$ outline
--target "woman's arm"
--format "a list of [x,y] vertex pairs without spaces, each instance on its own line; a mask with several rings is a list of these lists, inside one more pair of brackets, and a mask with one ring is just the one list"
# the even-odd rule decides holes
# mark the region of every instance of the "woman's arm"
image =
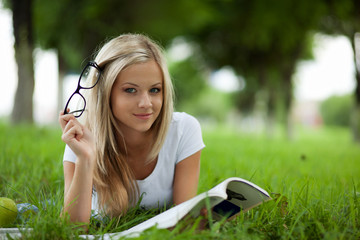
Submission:
[[71,162],[64,161],[63,165],[64,167],[64,206],[62,215],[69,214],[71,222],[79,222],[88,223],[90,219],[93,181],[93,174],[95,163],[95,144],[92,135],[89,130],[82,125],[71,115],[66,115],[60,114],[59,121],[63,132],[62,139],[72,150],[77,155],[77,160],[75,164]]
[[78,158],[76,164],[65,161],[63,165],[64,169],[64,181],[65,185],[64,190],[64,202],[63,215],[68,214],[70,218],[70,221],[75,222],[89,223],[90,219],[91,212],[92,190],[93,167],[89,166],[85,166],[81,164],[78,164],[79,160]]
[[173,201],[176,205],[181,203],[197,195],[197,191],[200,171],[200,162],[201,150],[183,160],[176,165],[175,172],[173,188]]

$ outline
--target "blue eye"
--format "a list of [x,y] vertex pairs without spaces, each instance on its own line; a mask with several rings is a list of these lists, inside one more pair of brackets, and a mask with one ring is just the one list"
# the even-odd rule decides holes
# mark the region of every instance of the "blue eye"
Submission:
[[152,88],[151,90],[150,88],[150,93],[159,93],[161,90],[158,88]]
[[136,89],[134,88],[127,88],[126,87],[125,92],[130,93],[135,93],[136,91]]

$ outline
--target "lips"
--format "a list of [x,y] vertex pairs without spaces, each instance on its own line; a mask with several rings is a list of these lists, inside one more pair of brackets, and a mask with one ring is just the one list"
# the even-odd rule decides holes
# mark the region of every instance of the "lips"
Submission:
[[134,116],[138,118],[143,120],[147,120],[147,119],[151,118],[152,114],[153,113],[146,113],[142,114],[134,114]]

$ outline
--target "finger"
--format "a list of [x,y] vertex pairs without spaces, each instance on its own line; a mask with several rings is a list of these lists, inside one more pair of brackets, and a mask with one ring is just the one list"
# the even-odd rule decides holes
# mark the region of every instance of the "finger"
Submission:
[[68,132],[71,128],[75,126],[76,124],[74,120],[70,119],[66,124],[64,127],[63,132],[64,133]]
[[63,131],[65,127],[70,120],[76,120],[74,116],[71,114],[63,114],[59,116],[59,122],[62,129]]
[[84,135],[84,131],[82,126],[80,125],[81,126],[77,126],[76,129],[75,137],[79,142],[81,139]]
[[62,140],[66,143],[70,145],[75,138],[78,142],[82,138],[84,133],[82,128],[80,125],[72,123],[74,122],[72,120],[66,127],[66,129],[63,134],[62,136]]
[[83,130],[84,128],[82,124],[77,121],[77,119],[73,118],[69,120],[64,128],[63,132],[65,133],[69,131],[70,129],[75,127],[75,129],[77,129],[80,133],[81,131],[81,135],[83,134]]
[[66,112],[65,110],[61,110],[60,115],[63,115],[70,114],[70,108],[66,108]]
[[64,129],[64,128],[68,121],[64,116],[65,116],[63,112],[60,112],[58,120],[60,125],[62,129],[63,131]]
[[62,109],[59,113],[59,117],[65,115],[70,114],[70,108],[67,108],[66,112],[63,110]]

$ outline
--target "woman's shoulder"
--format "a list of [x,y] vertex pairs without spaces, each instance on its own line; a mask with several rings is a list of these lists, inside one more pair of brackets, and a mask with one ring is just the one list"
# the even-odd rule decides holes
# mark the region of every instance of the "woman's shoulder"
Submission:
[[176,129],[180,131],[181,132],[186,131],[190,131],[193,129],[200,129],[200,124],[198,120],[193,116],[187,113],[183,112],[174,112],[171,124],[170,129]]
[[165,151],[170,151],[169,155],[173,155],[176,163],[181,161],[191,155],[200,150],[205,146],[202,139],[202,133],[200,124],[198,120],[194,117],[184,112],[173,112],[173,118],[164,146]]
[[196,118],[189,114],[184,112],[174,112],[173,115],[172,122],[179,123],[194,122],[198,122],[198,120]]

